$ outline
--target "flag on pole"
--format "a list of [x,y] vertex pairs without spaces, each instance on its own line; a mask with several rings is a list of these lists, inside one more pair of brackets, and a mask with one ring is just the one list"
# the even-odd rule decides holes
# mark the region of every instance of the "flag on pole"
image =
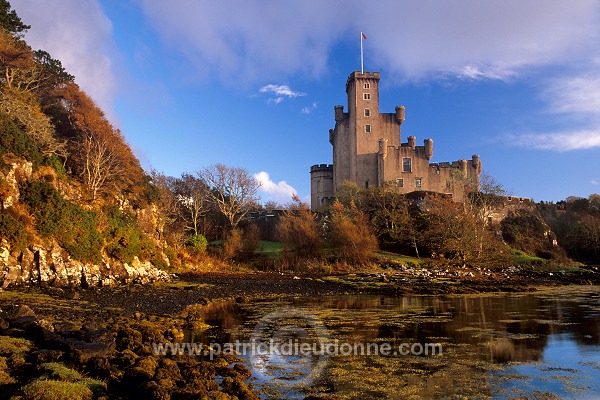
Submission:
[[364,73],[364,68],[363,51],[363,42],[362,44],[363,39],[367,39],[366,35],[362,32],[361,33],[360,47],[361,65],[361,74]]

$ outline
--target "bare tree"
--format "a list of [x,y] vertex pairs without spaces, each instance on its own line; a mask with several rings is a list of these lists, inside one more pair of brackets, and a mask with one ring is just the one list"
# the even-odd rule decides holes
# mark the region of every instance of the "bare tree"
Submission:
[[61,114],[65,114],[63,131],[68,131],[70,151],[70,164],[75,172],[80,175],[90,194],[92,200],[96,199],[99,195],[112,193],[116,194],[125,190],[135,192],[137,183],[143,180],[144,173],[138,161],[119,130],[114,128],[89,96],[79,89],[77,85],[68,81],[56,94],[56,100],[61,109]]
[[191,231],[195,235],[200,233],[200,226],[201,218],[208,212],[207,195],[208,191],[205,183],[200,179],[188,173],[183,173],[181,178],[176,180],[174,189],[175,193],[175,198],[179,206],[179,216],[184,221],[186,231]]
[[125,169],[121,164],[119,158],[111,149],[109,144],[103,138],[93,134],[87,134],[82,141],[81,148],[83,158],[82,173],[83,180],[90,194],[92,200],[96,200],[101,190],[105,185],[121,175]]
[[483,171],[479,177],[479,191],[472,193],[467,204],[476,217],[485,224],[494,211],[503,206],[504,202],[504,197],[510,195],[509,191],[507,191],[501,183],[497,181],[494,177]]
[[28,93],[22,92],[16,89],[6,89],[0,95],[0,111],[17,121],[24,127],[27,133],[35,142],[44,156],[57,155],[66,159],[67,154],[66,143],[62,140],[57,139],[55,135],[54,128],[49,117],[42,112],[34,97]]
[[379,239],[386,244],[405,243],[410,245],[415,251],[417,257],[419,257],[419,252],[417,238],[418,233],[410,212],[411,203],[406,196],[397,192],[395,184],[387,181],[383,186],[371,189],[363,205],[363,211],[365,211],[370,215],[371,221],[376,229]]
[[173,225],[177,219],[178,215],[178,202],[175,194],[172,189],[173,183],[176,179],[172,177],[168,177],[161,172],[154,169],[152,169],[150,173],[151,181],[153,185],[157,190],[158,200],[156,203],[161,217],[157,221],[157,229],[159,236],[159,240],[163,241],[163,238],[165,227],[169,227]]
[[43,50],[32,51],[25,41],[8,33],[0,29],[0,68],[2,71],[0,78],[0,83],[8,88],[12,88],[27,92],[31,92],[58,86],[68,81],[73,81],[74,77],[66,72],[60,61],[51,57],[49,53]]
[[207,197],[212,205],[228,220],[231,228],[235,230],[253,205],[257,202],[256,194],[260,184],[256,179],[249,174],[247,170],[237,167],[228,167],[222,164],[216,164],[205,168],[196,175],[208,186]]

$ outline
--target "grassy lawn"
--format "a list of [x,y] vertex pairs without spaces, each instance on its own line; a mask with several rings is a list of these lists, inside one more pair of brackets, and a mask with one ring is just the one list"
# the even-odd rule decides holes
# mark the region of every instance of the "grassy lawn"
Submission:
[[518,250],[514,250],[512,256],[513,254],[513,261],[518,264],[531,262],[536,261],[545,261],[544,259],[539,257],[530,255],[522,251]]
[[255,254],[259,254],[274,257],[279,257],[283,252],[281,242],[261,241],[259,246]]
[[386,260],[397,261],[402,262],[406,264],[412,263],[418,266],[421,260],[415,257],[384,251],[379,251],[376,253],[376,257],[382,260]]

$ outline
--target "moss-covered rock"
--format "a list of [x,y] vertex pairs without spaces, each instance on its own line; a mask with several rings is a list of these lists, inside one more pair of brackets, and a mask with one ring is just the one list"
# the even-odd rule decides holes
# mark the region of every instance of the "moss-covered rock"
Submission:
[[34,347],[31,341],[20,337],[0,336],[0,356],[6,357],[6,362],[9,368],[16,369],[25,364],[26,360],[26,356]]
[[88,386],[82,383],[78,383],[66,382],[54,380],[37,379],[22,388],[23,395],[20,400],[54,400],[58,399],[65,400],[93,400],[93,392]]
[[244,382],[230,377],[225,377],[221,384],[222,391],[240,399],[251,400],[258,400],[259,398],[256,393],[254,393],[250,387]]
[[142,333],[130,327],[124,327],[119,329],[116,336],[116,340],[117,350],[121,351],[128,350],[134,351],[142,346],[142,339],[143,341]]
[[61,363],[53,362],[49,363],[44,363],[39,366],[39,369],[44,372],[41,377],[43,379],[58,380],[68,382],[75,382],[79,381],[83,379],[82,375],[77,371],[68,367]]
[[16,383],[16,380],[12,376],[8,367],[7,363],[7,359],[4,357],[0,356],[0,386],[4,385],[8,385]]
[[139,359],[134,366],[127,369],[125,374],[125,378],[130,380],[135,383],[140,384],[150,380],[154,377],[158,364],[157,358],[152,356],[148,356]]
[[167,358],[161,358],[159,361],[159,365],[156,371],[154,378],[157,383],[162,386],[166,387],[170,389],[175,387],[177,383],[182,381],[182,377],[178,366],[176,362]]

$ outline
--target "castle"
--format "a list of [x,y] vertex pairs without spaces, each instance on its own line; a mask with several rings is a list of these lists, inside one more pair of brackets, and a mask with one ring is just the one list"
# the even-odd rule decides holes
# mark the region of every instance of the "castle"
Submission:
[[481,163],[479,155],[473,155],[471,160],[465,159],[451,162],[429,163],[433,155],[433,139],[424,139],[424,146],[416,146],[416,136],[408,136],[406,144],[401,142],[401,126],[405,119],[405,106],[397,106],[394,113],[379,113],[379,89],[380,73],[359,72],[355,71],[349,75],[346,84],[346,91],[348,98],[348,112],[344,112],[344,107],[340,105],[335,106],[335,128],[329,131],[329,140],[333,147],[333,164],[312,165],[311,170],[311,207],[314,212],[329,205],[335,197],[337,189],[347,180],[365,188],[380,186],[388,182],[393,185],[399,193],[424,192],[444,193],[456,201],[462,201],[467,191],[478,190]]

